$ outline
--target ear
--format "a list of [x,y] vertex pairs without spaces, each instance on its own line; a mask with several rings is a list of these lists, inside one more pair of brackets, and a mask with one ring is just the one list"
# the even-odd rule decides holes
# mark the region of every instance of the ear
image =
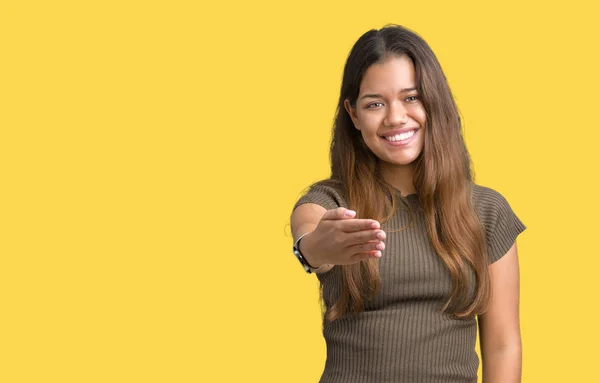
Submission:
[[356,108],[353,108],[350,103],[348,99],[345,99],[344,103],[344,107],[351,118],[353,122],[356,129],[360,131],[360,126],[358,120],[356,112]]

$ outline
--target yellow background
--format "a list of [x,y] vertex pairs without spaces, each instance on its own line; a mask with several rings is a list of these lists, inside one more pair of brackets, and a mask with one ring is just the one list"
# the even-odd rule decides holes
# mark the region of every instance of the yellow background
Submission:
[[279,2],[87,1],[0,1],[0,382],[317,382],[325,361],[325,344],[321,337],[316,277],[306,275],[291,253],[288,219],[291,207],[307,185],[328,175],[328,142],[344,61],[353,43],[365,31],[393,21],[415,30],[430,43],[445,70],[464,119],[466,137],[479,182],[503,193],[528,229],[519,239],[522,276],[522,331],[524,346],[524,382],[600,382],[598,370],[598,228],[599,102],[598,9],[591,2],[511,2],[338,1]]

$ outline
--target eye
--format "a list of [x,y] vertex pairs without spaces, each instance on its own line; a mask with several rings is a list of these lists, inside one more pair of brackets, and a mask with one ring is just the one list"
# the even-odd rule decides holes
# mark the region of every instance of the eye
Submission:
[[413,103],[418,101],[419,99],[419,97],[417,96],[409,96],[404,100],[407,102]]
[[372,103],[366,106],[366,108],[373,108],[377,106],[378,105],[383,105],[383,103],[379,102],[376,102]]

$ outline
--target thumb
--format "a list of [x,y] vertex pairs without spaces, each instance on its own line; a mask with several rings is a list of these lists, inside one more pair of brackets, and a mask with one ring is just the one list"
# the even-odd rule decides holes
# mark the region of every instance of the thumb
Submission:
[[329,210],[323,215],[322,220],[337,220],[344,219],[353,218],[356,216],[356,212],[352,210],[345,208],[341,207],[335,209]]

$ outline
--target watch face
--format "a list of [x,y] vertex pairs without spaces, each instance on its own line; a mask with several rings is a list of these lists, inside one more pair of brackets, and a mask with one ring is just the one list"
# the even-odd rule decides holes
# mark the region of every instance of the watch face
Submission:
[[312,271],[304,259],[299,251],[295,246],[293,249],[294,256],[295,255],[307,273],[312,273]]

